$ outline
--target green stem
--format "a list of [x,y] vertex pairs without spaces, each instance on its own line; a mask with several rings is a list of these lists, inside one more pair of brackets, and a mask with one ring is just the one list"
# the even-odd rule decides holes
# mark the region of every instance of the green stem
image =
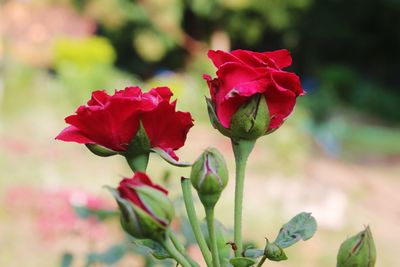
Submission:
[[212,260],[211,255],[206,242],[200,228],[199,222],[197,218],[195,209],[193,201],[193,198],[191,190],[191,183],[189,179],[182,177],[181,182],[182,189],[185,206],[190,224],[197,242],[198,244],[204,259],[208,267],[212,267]]
[[190,257],[190,255],[188,255],[184,247],[177,237],[173,231],[169,230],[167,230],[167,233],[172,242],[175,247],[189,262],[192,266],[199,267],[199,265],[195,262],[193,258]]
[[128,164],[134,173],[135,172],[139,171],[142,172],[146,172],[147,167],[149,159],[149,153],[144,153],[146,154],[130,155],[132,154],[125,155],[126,161],[127,159]]
[[164,239],[166,240],[160,240],[160,242],[167,251],[178,263],[184,267],[192,267],[185,257],[176,249],[169,239]]
[[236,169],[235,188],[235,196],[234,219],[234,242],[238,248],[235,252],[235,257],[240,257],[242,253],[243,248],[242,239],[242,205],[243,201],[244,181],[245,170],[248,157],[252,150],[255,144],[255,140],[232,140],[232,146],[235,158]]
[[207,207],[206,209],[205,207],[206,218],[208,229],[212,257],[213,267],[220,267],[219,255],[218,250],[217,241],[214,223],[214,207]]
[[261,259],[257,265],[257,267],[261,267],[264,263],[266,261],[267,257],[265,254]]

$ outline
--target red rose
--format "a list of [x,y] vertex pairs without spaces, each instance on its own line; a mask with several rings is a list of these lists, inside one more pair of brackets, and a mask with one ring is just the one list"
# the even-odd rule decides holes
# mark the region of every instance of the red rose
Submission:
[[235,50],[229,53],[219,50],[209,50],[208,56],[217,68],[217,78],[213,79],[208,75],[204,74],[203,78],[207,81],[210,91],[212,104],[220,124],[228,130],[230,127],[232,117],[240,107],[254,95],[261,94],[265,97],[269,112],[269,125],[266,134],[280,127],[283,122],[291,113],[295,105],[297,96],[305,94],[300,84],[299,77],[293,73],[284,71],[281,69],[291,65],[292,61],[290,54],[287,50],[278,50],[270,52],[256,52],[244,50]]
[[[167,196],[168,191],[161,186],[154,184],[151,180],[145,173],[141,172],[136,172],[132,178],[124,178],[120,183],[117,189],[121,197],[130,201],[134,205],[142,209],[152,217],[157,220],[159,220],[154,213],[148,205],[150,203],[145,203],[146,199],[142,199],[140,195],[140,191],[138,194],[138,187],[147,187],[160,192]],[[165,222],[161,222],[161,223],[165,225]]]
[[128,87],[123,90],[116,90],[114,94],[110,96],[104,91],[94,91],[91,98],[86,105],[81,106],[76,110],[76,114],[66,117],[65,122],[71,125],[65,129],[55,138],[64,141],[75,142],[83,144],[95,144],[119,152],[127,151],[129,145],[138,131],[141,122],[149,140],[151,147],[160,148],[167,152],[170,156],[177,160],[178,159],[173,151],[178,149],[184,145],[188,131],[193,125],[192,118],[189,112],[175,111],[176,101],[170,102],[172,93],[168,87],[161,87],[155,88],[144,94],[139,87]]

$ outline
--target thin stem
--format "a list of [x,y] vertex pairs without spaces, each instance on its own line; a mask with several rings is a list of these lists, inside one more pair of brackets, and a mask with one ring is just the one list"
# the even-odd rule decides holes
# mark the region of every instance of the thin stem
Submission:
[[265,254],[261,259],[257,265],[257,267],[261,267],[264,263],[266,261],[267,257]]
[[205,208],[206,218],[208,229],[212,257],[213,267],[220,267],[219,255],[218,250],[216,235],[214,223],[214,209],[213,207],[211,208]]
[[211,255],[206,242],[200,228],[199,222],[197,218],[192,196],[190,180],[182,177],[181,183],[183,194],[184,201],[189,221],[195,237],[200,249],[204,259],[208,267],[212,267],[212,260]]
[[190,264],[183,255],[179,253],[179,252],[174,246],[169,239],[165,239],[160,241],[163,246],[167,251],[178,263],[184,267],[192,267]]
[[191,258],[189,254],[186,251],[184,247],[177,237],[173,231],[169,230],[167,230],[167,234],[171,240],[176,249],[187,259],[192,266],[194,266],[198,267],[199,265],[195,262],[193,258]]
[[235,252],[235,257],[240,257],[243,249],[242,240],[242,205],[243,201],[244,181],[245,170],[248,157],[252,150],[255,144],[255,140],[232,140],[232,146],[235,158],[236,169],[235,186],[235,196],[234,219],[234,242],[238,248]]

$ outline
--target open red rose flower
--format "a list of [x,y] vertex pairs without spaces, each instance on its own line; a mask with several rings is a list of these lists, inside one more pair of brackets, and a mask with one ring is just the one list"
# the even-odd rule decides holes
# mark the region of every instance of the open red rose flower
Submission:
[[166,152],[171,157],[176,160],[179,158],[173,152],[184,145],[188,131],[193,125],[193,121],[190,113],[184,112],[176,111],[176,101],[170,102],[172,93],[168,87],[158,87],[150,90],[149,92],[143,93],[139,87],[128,87],[123,90],[116,90],[114,95],[108,95],[104,90],[98,91],[94,91],[91,98],[86,105],[80,106],[73,115],[66,117],[65,120],[70,125],[61,132],[55,139],[89,145],[98,145],[118,153],[123,152],[135,153],[135,151],[129,151],[133,139],[135,138],[141,127],[143,127],[150,147],[160,149]]
[[210,50],[207,55],[218,69],[216,73],[217,77],[212,79],[210,75],[205,74],[203,78],[207,81],[210,91],[212,105],[217,118],[221,126],[229,130],[232,118],[239,108],[253,96],[258,94],[264,96],[268,108],[269,120],[265,133],[269,133],[278,128],[291,113],[295,105],[297,97],[306,93],[301,86],[299,78],[296,74],[284,71],[282,69],[291,65],[292,61],[290,54],[287,50],[278,50],[270,52],[256,52],[244,50],[235,50],[229,53],[219,50]]

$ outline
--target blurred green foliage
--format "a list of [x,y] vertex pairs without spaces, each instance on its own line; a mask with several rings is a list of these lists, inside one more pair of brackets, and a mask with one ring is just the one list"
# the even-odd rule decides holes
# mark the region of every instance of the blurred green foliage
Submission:
[[71,63],[82,69],[90,68],[96,65],[110,65],[114,63],[115,57],[115,52],[109,41],[105,38],[99,37],[90,37],[92,38],[78,39],[60,38],[55,40],[54,49],[54,65],[58,68],[63,64],[67,64]]
[[116,52],[108,39],[101,37],[90,37],[82,39],[78,39],[62,38],[55,40],[53,50],[54,68],[58,76],[58,80],[69,94],[69,98],[72,103],[79,104],[89,96],[91,91],[101,89],[119,89],[119,87],[124,87],[138,82],[134,77],[115,68],[114,64],[116,57]]
[[225,34],[232,49],[240,48],[263,51],[277,49],[284,47],[290,49],[294,58],[294,66],[290,68],[301,75],[305,87],[309,92],[310,107],[317,122],[324,120],[338,108],[350,107],[387,122],[399,124],[400,115],[396,108],[400,100],[399,81],[397,71],[400,67],[400,35],[396,26],[400,24],[400,2],[391,0],[376,1],[314,0],[271,0],[267,1],[247,0],[166,0],[132,1],[128,0],[90,1],[74,0],[75,5],[82,13],[95,19],[99,25],[98,34],[109,39],[117,55],[116,62],[118,66],[143,78],[150,78],[161,69],[178,70],[189,67],[200,52],[204,58],[205,49],[201,45],[212,42],[216,35],[221,32]]

